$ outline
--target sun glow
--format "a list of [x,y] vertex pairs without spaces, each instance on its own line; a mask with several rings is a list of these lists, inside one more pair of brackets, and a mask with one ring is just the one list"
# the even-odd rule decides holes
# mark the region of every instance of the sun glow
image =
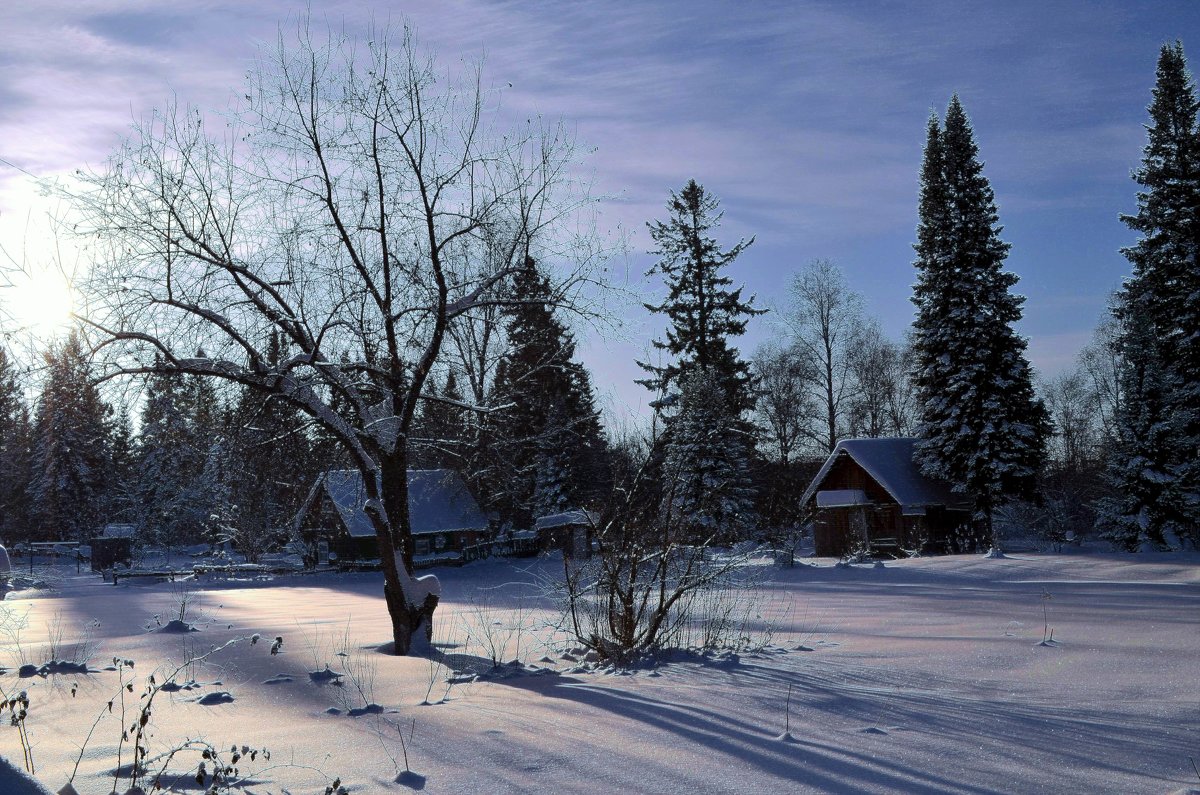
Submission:
[[13,279],[13,283],[0,294],[0,305],[11,318],[14,330],[20,333],[29,333],[39,337],[51,337],[61,335],[71,324],[71,316],[75,308],[74,292],[67,280],[60,274],[52,272],[40,272]]

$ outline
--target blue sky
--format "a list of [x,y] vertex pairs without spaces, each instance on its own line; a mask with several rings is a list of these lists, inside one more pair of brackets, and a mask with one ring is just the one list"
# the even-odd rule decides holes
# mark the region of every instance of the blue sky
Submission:
[[[487,81],[502,87],[508,112],[565,118],[594,153],[589,160],[597,190],[613,197],[603,208],[602,223],[630,235],[629,273],[638,278],[650,263],[645,220],[662,216],[667,193],[694,177],[723,200],[725,243],[757,236],[732,273],[767,306],[783,299],[790,275],[815,257],[835,260],[892,337],[901,335],[909,321],[918,169],[927,115],[957,91],[972,118],[1012,251],[1007,266],[1021,276],[1032,362],[1047,376],[1068,367],[1129,267],[1117,249],[1133,240],[1117,216],[1135,208],[1130,171],[1139,161],[1156,55],[1161,44],[1179,37],[1200,64],[1200,3],[1194,2],[822,2],[510,2],[471,0],[396,5],[312,1],[312,15],[356,31],[367,22],[409,15],[424,42],[444,61],[485,56]],[[205,0],[171,4],[148,0],[11,0],[0,7],[0,159],[46,178],[104,160],[132,119],[173,96],[205,107],[222,107],[278,24],[300,10],[295,3]],[[631,305],[623,340],[585,334],[584,354],[618,413],[645,407],[632,359],[643,351],[657,327]],[[44,209],[26,175],[0,162],[0,239],[7,248],[37,249],[34,215]],[[742,346],[747,352],[772,332],[769,315],[755,322]]]

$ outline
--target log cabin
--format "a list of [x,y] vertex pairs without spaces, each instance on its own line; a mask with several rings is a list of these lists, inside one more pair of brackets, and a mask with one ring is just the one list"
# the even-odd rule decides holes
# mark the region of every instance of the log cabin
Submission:
[[844,556],[862,548],[870,553],[899,555],[906,551],[964,551],[976,547],[979,538],[971,517],[971,499],[952,491],[949,484],[923,475],[913,461],[915,438],[846,439],[837,444],[801,498],[802,508],[812,517],[814,543],[817,556]]

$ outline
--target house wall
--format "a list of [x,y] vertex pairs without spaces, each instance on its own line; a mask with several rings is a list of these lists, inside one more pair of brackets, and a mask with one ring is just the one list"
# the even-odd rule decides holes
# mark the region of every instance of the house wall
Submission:
[[[872,542],[893,541],[903,547],[910,547],[919,535],[917,517],[904,517],[899,506],[885,489],[847,454],[836,460],[817,491],[851,489],[863,491],[872,505],[841,508],[828,508],[817,511],[814,526],[815,554],[822,556],[841,556],[850,552],[861,540],[861,522],[865,523],[868,536]],[[815,493],[810,507],[815,508]]]
[[561,551],[568,557],[581,560],[591,556],[591,529],[588,525],[580,524],[568,524],[550,528],[545,528],[538,533],[538,549],[542,552]]

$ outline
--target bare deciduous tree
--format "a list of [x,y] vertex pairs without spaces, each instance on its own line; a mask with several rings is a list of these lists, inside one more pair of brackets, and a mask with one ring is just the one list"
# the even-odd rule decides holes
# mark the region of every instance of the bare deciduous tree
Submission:
[[849,289],[839,268],[831,260],[819,259],[812,262],[794,278],[791,288],[791,305],[785,317],[793,336],[793,344],[807,371],[813,374],[812,388],[820,407],[821,427],[812,434],[826,453],[833,450],[846,427],[848,407],[855,389],[852,359],[853,346],[862,326],[862,300],[859,294]]
[[908,359],[905,347],[887,339],[874,321],[863,321],[849,355],[850,368],[856,388],[850,402],[849,419],[849,432],[854,436],[873,438],[888,436],[906,436],[911,434],[915,421],[915,401],[908,375]]
[[1124,370],[1124,353],[1122,349],[1120,324],[1109,312],[1103,317],[1094,332],[1091,341],[1080,354],[1080,366],[1090,382],[1090,389],[1095,397],[1104,438],[1106,444],[1117,437],[1117,421],[1123,400],[1122,374]]
[[1042,393],[1056,430],[1048,445],[1049,458],[1061,469],[1077,472],[1094,465],[1099,445],[1100,425],[1097,421],[1099,402],[1096,393],[1091,389],[1084,371],[1076,370],[1059,376],[1042,385]]
[[792,349],[766,343],[756,351],[752,364],[755,377],[757,399],[755,410],[763,435],[762,440],[771,447],[776,458],[780,463],[787,465],[804,436],[807,427],[816,413],[807,385],[811,380],[811,375],[805,367],[805,361]]
[[[376,530],[396,651],[402,654],[431,629],[437,581],[412,578],[413,544],[408,504],[409,435],[427,380],[444,349],[450,325],[503,299],[502,285],[528,255],[549,263],[567,257],[566,221],[590,200],[569,175],[577,150],[563,129],[534,122],[504,133],[489,126],[496,113],[475,69],[460,77],[444,74],[418,48],[411,31],[372,30],[366,45],[332,36],[320,41],[303,20],[250,75],[243,101],[218,136],[210,132],[200,112],[172,106],[140,125],[101,173],[86,175],[81,228],[96,240],[88,322],[113,375],[164,370],[222,378],[281,397],[299,408],[342,447],[363,478],[366,512]],[[276,367],[261,348],[271,330],[283,334],[288,350]],[[570,298],[584,278],[577,269],[555,295]]]

